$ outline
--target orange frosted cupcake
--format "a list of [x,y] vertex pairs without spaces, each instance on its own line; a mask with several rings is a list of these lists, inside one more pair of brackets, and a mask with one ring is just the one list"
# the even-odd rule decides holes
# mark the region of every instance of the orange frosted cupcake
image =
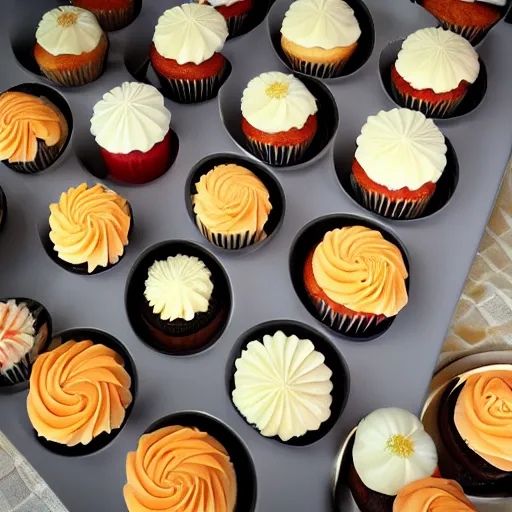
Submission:
[[344,334],[363,334],[368,328],[396,315],[409,302],[405,281],[408,275],[403,257],[398,247],[385,239],[380,232],[361,226],[352,226],[327,232],[320,243],[310,251],[304,266],[303,277],[306,290],[324,322],[331,327]]
[[72,4],[78,7],[91,11],[97,18],[102,28],[106,31],[115,31],[124,28],[132,22],[135,14],[134,7],[134,0],[72,0]]
[[397,219],[411,219],[419,217],[425,210],[436,190],[436,183],[442,175],[447,163],[447,148],[444,136],[431,120],[426,118],[422,113],[406,109],[394,109],[388,112],[382,111],[375,116],[370,116],[357,139],[357,148],[352,167],[351,183],[360,202],[369,210],[386,217]]
[[191,3],[175,7],[166,11],[159,19],[156,27],[150,52],[151,63],[158,76],[166,95],[171,99],[183,103],[194,103],[208,100],[216,96],[222,82],[226,65],[226,58],[220,53],[228,36],[227,24],[223,16],[210,6]]
[[423,0],[422,6],[436,17],[445,29],[459,34],[474,44],[476,44],[500,19],[502,12],[499,7],[479,1],[469,0]]
[[394,94],[397,101],[401,106],[420,111],[428,117],[437,117],[442,118],[451,116],[455,111],[468,92],[469,86],[476,81],[480,71],[479,56],[469,42],[459,35],[441,28],[425,28],[417,31],[406,38],[391,71],[391,80]]
[[72,6],[61,6],[50,11],[45,14],[39,24],[36,33],[36,42],[34,50],[34,57],[40,68],[42,74],[52,81],[59,85],[70,87],[84,85],[97,79],[102,73],[104,69],[108,51],[108,40],[96,18],[90,11]]
[[75,273],[88,274],[97,272],[103,268],[110,268],[119,262],[124,254],[132,224],[131,210],[127,200],[116,193],[98,184],[90,188],[84,183],[75,188],[71,188],[66,192],[62,193],[58,203],[49,205],[51,214],[49,219],[50,231],[49,236],[62,266]]
[[241,127],[247,139],[249,150],[261,160],[271,165],[280,166],[293,165],[301,161],[312,142],[318,129],[317,108],[316,100],[303,83],[292,75],[279,72],[266,72],[252,79],[248,84],[243,93],[241,107],[242,112]]
[[254,0],[199,0],[199,4],[206,4],[215,8],[225,19],[227,23],[230,38],[237,37],[243,31],[244,25],[247,19],[254,7]]
[[179,426],[169,426],[144,435],[139,439],[137,451],[128,453],[126,463],[127,483],[124,487],[123,492],[128,512],[149,512],[153,511],[180,512],[234,512],[237,498],[237,481],[234,468],[226,449],[210,435],[195,428]]
[[192,202],[197,224],[202,234],[213,244],[226,249],[239,249],[260,242],[266,238],[265,227],[272,207],[269,192],[263,183],[254,173],[243,167],[233,164],[227,164],[216,167],[200,178],[199,182],[195,185],[197,193],[192,196]]

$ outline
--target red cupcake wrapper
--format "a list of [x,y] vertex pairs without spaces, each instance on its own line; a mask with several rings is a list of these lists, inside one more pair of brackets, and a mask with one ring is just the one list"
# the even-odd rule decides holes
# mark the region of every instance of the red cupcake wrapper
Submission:
[[202,235],[210,241],[213,245],[226,249],[241,249],[257,243],[267,238],[267,234],[263,231],[252,233],[248,231],[244,233],[233,235],[229,235],[212,231],[202,223],[196,214],[196,223]]
[[400,104],[404,107],[421,112],[428,117],[444,118],[449,117],[457,108],[465,97],[465,94],[455,100],[448,101],[446,100],[434,103],[423,100],[401,92],[392,81],[392,90],[396,100]]
[[352,174],[350,178],[352,187],[356,195],[358,201],[366,208],[371,211],[388,218],[397,219],[413,219],[419,217],[424,212],[432,197],[427,197],[421,200],[402,200],[394,201],[388,198],[384,195],[373,191],[369,191],[362,187]]
[[335,78],[340,76],[346,63],[349,61],[350,57],[337,62],[320,64],[318,63],[313,63],[299,58],[288,52],[283,47],[283,51],[288,59],[292,68],[296,71],[302,72],[302,73],[319,78]]
[[289,146],[274,146],[270,144],[265,144],[251,138],[247,138],[248,144],[248,150],[261,160],[271,165],[278,166],[286,166],[293,165],[300,162],[303,158],[312,141],[312,139],[300,144]]
[[92,10],[104,31],[115,31],[126,27],[133,21],[134,13],[134,2],[132,1],[128,7],[120,9],[105,10],[101,9],[96,10]]
[[485,28],[481,27],[463,26],[455,24],[452,24],[440,19],[438,19],[442,27],[446,30],[459,34],[470,42],[474,43],[479,40],[489,31],[491,27]]

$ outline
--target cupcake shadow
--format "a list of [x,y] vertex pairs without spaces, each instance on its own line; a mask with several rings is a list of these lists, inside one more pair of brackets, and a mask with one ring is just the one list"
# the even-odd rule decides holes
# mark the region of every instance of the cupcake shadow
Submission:
[[110,433],[104,432],[93,438],[91,442],[86,445],[80,444],[73,446],[69,446],[51,441],[37,435],[36,431],[32,429],[33,434],[38,442],[49,451],[58,455],[72,457],[84,456],[92,454],[104,448],[114,440],[125,426],[131,413],[136,399],[138,386],[138,378],[134,360],[125,346],[113,336],[103,331],[92,328],[73,328],[61,332],[55,335],[50,344],[49,351],[54,349],[70,340],[78,341],[89,340],[96,344],[101,344],[113,350],[123,358],[124,362],[124,366],[131,379],[130,391],[132,395],[132,403],[126,408],[124,420],[119,429],[115,429]]
[[[316,77],[330,84],[335,84],[352,75],[359,71],[366,64],[373,52],[375,41],[375,29],[373,19],[370,12],[362,0],[346,0],[346,3],[354,10],[354,14],[361,28],[361,35],[356,50],[342,69],[339,75],[331,78],[326,78]],[[267,22],[268,33],[273,48],[276,54],[283,64],[293,72],[302,77],[309,77],[313,76],[304,69],[295,69],[281,47],[281,27],[286,13],[290,6],[290,0],[277,0],[273,5],[269,12]]]
[[[431,119],[445,122],[462,118],[467,116],[477,110],[483,101],[487,91],[487,71],[483,60],[479,57],[480,69],[479,74],[475,82],[469,86],[468,91],[464,98],[453,112],[445,116],[438,113],[435,115],[426,115]],[[390,43],[382,50],[379,60],[379,74],[382,87],[389,100],[399,107],[411,108],[411,106],[403,104],[399,97],[394,90],[391,74],[392,68],[396,61],[398,54],[401,49],[404,40],[403,38]],[[415,110],[421,110],[418,108],[412,108]]]
[[[317,100],[318,110],[317,114],[318,122],[318,129],[312,142],[299,163],[288,166],[272,166],[274,170],[293,171],[310,166],[319,161],[328,151],[332,144],[335,135],[338,129],[339,119],[337,104],[332,94],[326,86],[318,80],[313,78],[294,74],[303,83]],[[234,73],[221,88],[218,97],[221,120],[228,134],[239,148],[246,154],[254,158],[259,159],[251,150],[247,139],[242,130],[241,123],[242,116],[240,104],[243,92],[252,76]]]
[[5,225],[7,221],[8,211],[8,205],[6,196],[2,188],[0,186],[0,232],[1,234],[3,228]]
[[459,166],[457,156],[454,148],[449,139],[445,137],[445,142],[448,148],[447,155],[447,164],[441,176],[436,185],[435,193],[425,209],[419,216],[413,218],[401,217],[396,219],[393,211],[379,211],[370,209],[365,206],[364,201],[359,190],[353,186],[352,179],[352,164],[355,156],[356,146],[354,142],[358,136],[347,138],[345,134],[343,138],[338,136],[335,141],[334,148],[334,167],[337,179],[342,189],[354,203],[368,211],[388,220],[399,221],[413,221],[426,218],[444,209],[454,194],[458,184],[459,176]]
[[383,238],[396,246],[401,252],[407,271],[409,275],[405,281],[406,290],[409,291],[410,279],[410,269],[408,256],[404,244],[387,227],[376,221],[352,214],[331,214],[314,220],[301,229],[292,244],[289,257],[289,268],[292,284],[299,299],[311,315],[319,322],[325,326],[334,334],[350,341],[361,342],[371,341],[383,335],[392,326],[396,316],[386,318],[378,323],[373,322],[362,331],[352,326],[345,332],[341,332],[330,323],[327,316],[321,314],[308,294],[304,281],[304,269],[307,258],[313,248],[320,243],[327,232],[336,229],[352,226],[361,226],[381,232]]
[[333,388],[331,393],[332,397],[331,414],[327,420],[321,424],[317,431],[309,431],[301,437],[294,437],[287,441],[283,441],[277,436],[267,438],[286,445],[300,447],[310,445],[320,440],[328,434],[336,424],[346,405],[350,390],[350,375],[348,365],[343,357],[327,337],[307,325],[300,322],[289,320],[277,320],[263,323],[251,328],[242,334],[234,344],[227,362],[225,379],[227,392],[231,403],[240,417],[256,431],[261,434],[256,425],[250,424],[237,408],[232,399],[232,394],[235,388],[235,382],[234,375],[236,371],[235,361],[240,358],[249,343],[256,340],[262,342],[265,335],[273,335],[278,331],[283,331],[286,336],[296,335],[300,339],[308,339],[313,343],[315,350],[321,353],[325,358],[325,364],[333,373],[332,378]]
[[257,496],[257,479],[255,467],[249,451],[242,439],[225,423],[211,415],[197,411],[180,411],[166,416],[154,422],[145,430],[144,434],[149,434],[165,427],[176,426],[196,428],[208,434],[219,442],[227,451],[235,471],[237,484],[237,500],[233,512],[254,512],[256,508]]

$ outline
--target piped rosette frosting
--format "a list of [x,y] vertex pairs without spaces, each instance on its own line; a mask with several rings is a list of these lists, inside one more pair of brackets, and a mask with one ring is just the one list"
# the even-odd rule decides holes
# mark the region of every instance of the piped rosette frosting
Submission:
[[131,223],[130,209],[127,200],[116,193],[98,184],[90,188],[84,183],[61,194],[59,202],[50,206],[50,214],[49,222],[51,230],[49,236],[60,259],[68,263],[75,265],[87,264],[87,270],[90,274],[98,267],[105,267],[118,262],[128,244],[128,235]]
[[236,504],[237,490],[236,474],[226,449],[210,435],[195,428],[176,426],[169,426],[144,435],[140,438],[136,452],[129,452],[126,463],[127,483],[124,487],[124,496],[129,512],[155,512],[159,511],[174,512],[233,512]]
[[94,344],[91,340],[78,341],[70,340],[51,351],[40,355],[35,362],[30,379],[30,390],[27,400],[27,409],[30,420],[38,435],[50,441],[71,446],[81,444],[86,445],[99,435],[121,427],[125,418],[125,411],[132,401],[130,376],[124,367],[124,362],[121,356],[111,349],[101,344]]

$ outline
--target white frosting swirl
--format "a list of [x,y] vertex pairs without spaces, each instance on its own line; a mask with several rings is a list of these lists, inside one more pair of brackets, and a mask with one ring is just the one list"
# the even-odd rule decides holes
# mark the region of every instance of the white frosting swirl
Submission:
[[36,33],[36,37],[37,43],[49,53],[55,56],[67,54],[68,55],[77,55],[93,51],[97,46],[103,34],[103,32],[94,14],[87,10],[72,6],[60,6],[44,14],[38,26]]
[[211,280],[211,273],[204,263],[196,257],[179,254],[160,261],[155,261],[148,271],[148,277],[146,281],[144,294],[155,314],[160,315],[161,319],[171,322],[177,319],[192,320],[196,313],[204,312],[208,310],[210,300],[213,290],[213,284]]
[[441,28],[425,28],[417,31],[406,38],[399,53],[395,64],[397,72],[404,79],[414,88],[419,90],[426,89],[431,89],[437,94],[449,92],[457,88],[463,80],[473,84],[479,75],[480,65],[477,53],[469,41],[459,35]]
[[240,0],[200,0],[199,4],[200,3],[207,3],[210,5],[214,7],[229,6],[239,2]]
[[282,23],[281,34],[290,41],[303,47],[309,48],[318,47],[328,50],[333,48],[350,46],[358,40],[361,34],[361,30],[352,8],[342,0],[296,0],[290,6]]
[[428,182],[436,183],[440,177],[447,163],[447,148],[444,136],[431,119],[426,118],[422,113],[403,108],[397,108],[390,111],[380,111],[377,115],[368,117],[367,123],[363,127],[360,135],[357,139],[357,148],[355,157],[371,180],[391,190],[398,190],[405,187],[415,191]]
[[207,60],[222,49],[228,36],[227,22],[224,17],[211,6],[192,3],[187,3],[165,11],[158,21],[153,39],[157,52],[165,58],[176,60],[178,64],[193,63],[197,65]]
[[507,0],[460,0],[469,3],[476,3],[474,2],[478,1],[478,3],[486,3],[499,6],[505,6],[507,2]]
[[127,154],[133,151],[147,152],[156,144],[162,141],[168,132],[171,118],[171,114],[164,104],[164,98],[156,88],[150,85],[134,82],[126,82],[103,95],[103,99],[94,106],[94,112],[91,122],[91,132],[100,146],[110,152],[120,154]]
[[273,336],[265,335],[262,342],[252,340],[236,361],[235,386],[232,396],[235,405],[248,422],[257,426],[263,436],[278,436],[284,441],[303,435],[307,432],[317,430],[331,415],[330,407],[332,402],[331,392],[333,388],[331,380],[332,372],[324,363],[325,357],[315,350],[313,343],[306,339],[300,339],[294,335],[288,337],[281,331],[277,331]]
[[243,92],[241,107],[243,117],[256,129],[270,134],[287,131],[293,128],[302,129],[310,115],[315,114],[318,110],[315,98],[301,81],[292,75],[279,72],[266,72],[252,79]]

